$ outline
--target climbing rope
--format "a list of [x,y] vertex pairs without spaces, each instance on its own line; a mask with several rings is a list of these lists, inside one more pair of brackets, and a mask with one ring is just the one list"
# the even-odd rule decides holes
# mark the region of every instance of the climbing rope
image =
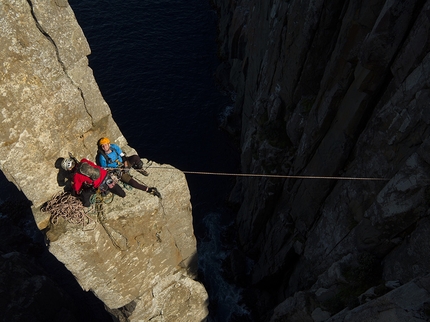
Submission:
[[62,218],[68,222],[73,224],[80,225],[84,228],[91,222],[96,222],[90,217],[89,217],[87,212],[81,201],[77,198],[66,192],[60,192],[55,195],[47,202],[41,207],[41,211],[45,212],[49,212],[51,216],[50,220],[53,225],[57,224],[60,218]]
[[[97,216],[97,220],[102,226],[115,247],[120,250],[124,250],[128,248],[128,243],[127,238],[118,232],[111,228],[106,225],[106,217],[104,211],[103,205],[108,204],[112,202],[114,198],[114,194],[110,193],[110,192],[105,195],[97,189],[97,193],[92,196],[90,201],[94,206]],[[117,237],[112,236],[115,234]],[[112,230],[112,232],[109,231]]]
[[104,203],[107,204],[111,203],[112,202],[114,198],[114,194],[110,193],[111,192],[106,193],[102,193],[100,190],[96,190],[98,191],[90,197],[90,202],[91,204],[96,206],[97,207]]
[[[302,175],[281,175],[261,174],[239,173],[210,172],[190,171],[185,171],[181,170],[183,173],[188,174],[210,175],[223,176],[228,176],[251,177],[260,177],[277,178],[300,179],[316,179],[339,180],[347,180],[380,181],[388,181],[388,178],[368,177],[351,177],[329,176],[324,176]],[[176,170],[175,168],[163,167],[157,167],[155,166],[151,168],[157,168],[171,170]]]
[[117,184],[119,184],[120,181],[122,186],[125,190],[129,190],[129,191],[133,189],[133,187],[127,183],[120,180],[120,179],[124,173],[126,173],[130,172],[130,168],[126,168],[125,167],[121,168],[103,168],[106,169],[111,177],[115,182]]
[[[106,217],[104,213],[103,205],[111,203],[113,200],[114,196],[111,192],[105,195],[98,190],[97,193],[91,196],[90,201],[92,207],[88,211],[79,199],[66,192],[60,192],[55,195],[41,207],[41,211],[45,212],[49,212],[51,215],[50,221],[54,225],[58,224],[60,218],[62,218],[71,224],[82,225],[84,229],[89,223],[93,222],[95,226],[90,229],[93,230],[98,221],[102,226],[115,247],[121,250],[128,249],[128,244],[127,240],[121,233],[109,228],[106,224]],[[90,217],[89,214],[95,212],[97,217],[97,221]],[[114,237],[115,234],[118,237]]]

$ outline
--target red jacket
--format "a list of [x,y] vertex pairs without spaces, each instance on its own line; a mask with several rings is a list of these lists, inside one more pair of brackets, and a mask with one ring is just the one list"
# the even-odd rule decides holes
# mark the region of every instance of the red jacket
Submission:
[[90,161],[86,159],[82,159],[81,162],[82,163],[84,162],[90,164],[92,167],[97,168],[100,170],[100,175],[98,179],[94,180],[93,180],[89,177],[82,174],[77,171],[73,174],[72,185],[73,188],[75,192],[80,193],[80,191],[84,183],[91,185],[95,188],[98,188],[101,184],[105,178],[107,174],[107,171]]

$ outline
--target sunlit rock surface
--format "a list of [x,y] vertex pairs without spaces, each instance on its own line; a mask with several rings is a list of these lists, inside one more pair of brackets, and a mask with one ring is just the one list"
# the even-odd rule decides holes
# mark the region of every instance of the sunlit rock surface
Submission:
[[137,189],[127,190],[126,198],[115,197],[111,203],[103,205],[103,213],[93,210],[87,215],[92,219],[84,226],[72,224],[61,219],[57,225],[50,224],[50,213],[40,211],[41,206],[55,194],[63,190],[58,181],[59,170],[55,167],[57,158],[66,157],[70,151],[77,157],[94,160],[97,140],[106,135],[130,154],[135,152],[127,143],[113,119],[109,108],[101,94],[88,64],[89,46],[66,0],[44,1],[5,0],[0,3],[0,58],[2,66],[0,70],[0,124],[0,167],[6,177],[18,187],[32,203],[32,210],[38,228],[46,231],[50,250],[73,274],[84,290],[91,291],[111,309],[128,306],[130,321],[202,321],[207,315],[207,295],[203,286],[196,280],[196,242],[193,231],[190,195],[184,174],[171,166],[144,159],[149,176],[144,177],[136,172],[132,174],[147,185],[157,187],[163,200]]

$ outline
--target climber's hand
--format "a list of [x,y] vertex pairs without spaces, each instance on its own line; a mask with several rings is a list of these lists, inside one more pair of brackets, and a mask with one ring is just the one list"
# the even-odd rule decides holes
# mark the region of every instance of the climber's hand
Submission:
[[157,189],[158,188],[152,187],[148,187],[148,188],[147,192],[152,194],[152,195],[156,196],[161,199],[162,198],[161,195]]

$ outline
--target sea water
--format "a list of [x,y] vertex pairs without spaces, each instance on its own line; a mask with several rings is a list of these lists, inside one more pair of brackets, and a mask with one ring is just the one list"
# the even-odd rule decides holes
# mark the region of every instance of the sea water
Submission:
[[[222,94],[217,86],[214,75],[218,65],[216,35],[217,17],[208,0],[135,0],[122,1],[68,0],[92,50],[89,61],[102,94],[112,111],[113,117],[130,145],[143,157],[161,164],[170,164],[184,171],[236,173],[238,165],[238,152],[232,141],[219,127],[220,118],[232,108],[231,96]],[[222,235],[231,224],[234,216],[224,205],[234,183],[234,177],[206,175],[187,174],[193,210],[194,228],[198,243],[199,268],[211,301],[210,321],[229,321],[230,316],[246,314],[246,309],[237,304],[241,297],[240,289],[226,282],[222,274],[222,262],[229,252],[221,243]]]
[[[102,0],[68,0],[91,47],[89,62],[102,94],[112,111],[113,117],[131,146],[143,157],[158,163],[167,163],[185,171],[220,172],[238,172],[238,152],[231,139],[218,127],[220,120],[229,110],[232,104],[230,96],[222,94],[215,81],[214,74],[218,65],[216,35],[217,16],[207,0],[130,0],[126,1]],[[198,245],[199,268],[210,298],[210,321],[229,321],[231,315],[246,315],[246,308],[240,306],[241,290],[223,279],[222,263],[228,254],[228,249],[221,242],[222,236],[233,222],[234,214],[224,205],[234,183],[234,177],[187,174],[193,209],[194,227]],[[107,316],[102,313],[103,307],[87,292],[82,292],[71,274],[46,251],[39,259],[55,281],[67,289],[69,293],[82,308],[86,318],[91,321],[103,321]],[[0,173],[0,205],[6,201],[18,204],[25,202],[25,196]],[[33,221],[29,220],[28,235],[41,242]]]

